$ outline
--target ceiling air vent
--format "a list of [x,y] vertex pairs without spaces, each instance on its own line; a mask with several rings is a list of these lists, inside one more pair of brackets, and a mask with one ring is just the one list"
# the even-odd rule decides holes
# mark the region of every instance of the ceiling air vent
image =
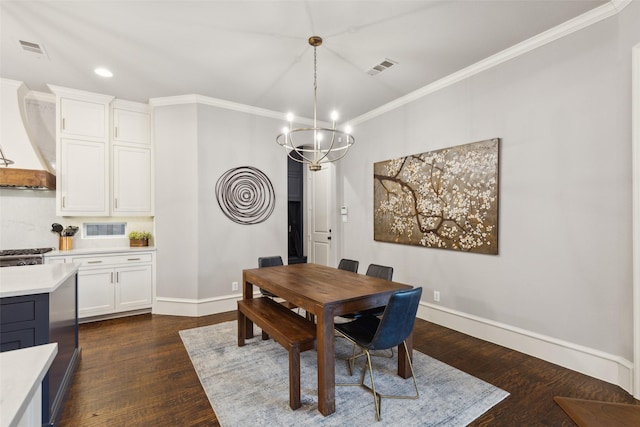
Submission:
[[45,51],[42,45],[38,43],[26,41],[24,40],[18,40],[19,44],[24,51],[30,53],[34,54],[38,56],[47,56]]
[[384,71],[397,64],[397,62],[389,59],[385,58],[382,62],[376,65],[366,72],[370,75],[373,76],[378,74],[383,71]]

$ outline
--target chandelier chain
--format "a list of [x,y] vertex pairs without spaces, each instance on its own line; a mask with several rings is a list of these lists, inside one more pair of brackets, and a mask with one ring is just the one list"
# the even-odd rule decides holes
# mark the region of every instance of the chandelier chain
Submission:
[[313,116],[314,122],[314,128],[318,126],[316,125],[317,121],[317,47],[313,45],[314,53],[314,118]]

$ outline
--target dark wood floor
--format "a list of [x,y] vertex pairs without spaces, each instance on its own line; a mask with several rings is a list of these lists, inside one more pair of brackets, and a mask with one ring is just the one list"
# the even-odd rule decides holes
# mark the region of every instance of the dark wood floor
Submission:
[[[219,426],[177,331],[236,319],[234,312],[196,318],[154,315],[143,315],[80,325],[80,342],[82,349],[82,358],[60,420],[62,427],[122,426]],[[414,348],[448,364],[482,379],[511,393],[509,397],[474,422],[472,426],[575,426],[553,399],[554,395],[614,402],[640,404],[631,396],[618,387],[505,348],[418,319],[415,327]]]

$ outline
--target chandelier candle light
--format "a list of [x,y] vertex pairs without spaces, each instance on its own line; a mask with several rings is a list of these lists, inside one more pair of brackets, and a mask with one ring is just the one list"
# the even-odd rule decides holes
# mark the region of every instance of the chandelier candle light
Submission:
[[351,130],[348,126],[341,130],[335,128],[338,115],[335,111],[331,113],[332,128],[317,127],[317,57],[316,50],[322,43],[322,38],[314,35],[308,39],[308,43],[314,48],[314,79],[313,128],[293,128],[293,121],[294,117],[292,113],[287,114],[288,127],[283,128],[283,132],[277,136],[276,142],[284,148],[291,159],[301,163],[308,164],[311,171],[321,170],[323,163],[336,161],[345,156],[350,146],[354,144],[355,139],[351,134]]

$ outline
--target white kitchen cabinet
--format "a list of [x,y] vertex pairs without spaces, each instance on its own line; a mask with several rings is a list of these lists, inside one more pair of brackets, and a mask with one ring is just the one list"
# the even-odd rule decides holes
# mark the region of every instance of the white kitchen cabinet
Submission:
[[56,216],[109,216],[109,130],[109,107],[113,97],[105,95],[48,85],[56,97],[56,160],[58,172],[56,176]]
[[78,294],[78,304],[79,318],[108,314],[151,307],[152,299],[151,291],[152,275],[152,267],[148,265],[108,268],[91,268],[81,269],[78,274],[79,289]]
[[151,140],[150,135],[151,123],[147,105],[119,100],[113,101],[113,136],[112,141],[118,143],[128,143],[150,145]]
[[56,215],[61,216],[105,216],[109,214],[109,206],[108,157],[106,146],[103,142],[95,141],[88,141],[64,138],[60,140],[58,156],[59,172],[57,177],[59,201]]
[[60,100],[60,128],[61,134],[68,137],[93,138],[104,140],[108,136],[107,131],[108,103],[110,99],[99,102],[71,99],[62,97]]
[[115,310],[115,293],[114,272],[112,268],[102,268],[98,269],[87,269],[79,270],[78,275],[78,314],[79,318],[97,315],[113,313]]
[[152,279],[152,269],[150,265],[142,265],[138,266],[122,267],[115,269],[116,279],[116,290],[115,294],[116,298],[116,311],[126,311],[141,308],[150,307],[152,303],[151,287]]
[[124,215],[128,216],[143,215],[151,216],[153,212],[152,193],[151,148],[132,147],[128,145],[114,144],[112,156],[113,164],[113,203],[112,212],[114,216]]
[[72,250],[70,256],[60,252],[45,257],[46,263],[67,262],[81,263],[78,273],[78,315],[79,319],[99,320],[106,317],[113,317],[126,315],[151,308],[153,304],[153,298],[155,278],[155,256],[153,251],[141,251],[137,250],[117,252],[113,251],[106,253],[91,253],[86,250]]
[[112,104],[112,118],[113,123],[112,138],[112,198],[111,211],[114,216],[153,216],[153,154],[150,135],[150,114],[148,105],[115,99]]

